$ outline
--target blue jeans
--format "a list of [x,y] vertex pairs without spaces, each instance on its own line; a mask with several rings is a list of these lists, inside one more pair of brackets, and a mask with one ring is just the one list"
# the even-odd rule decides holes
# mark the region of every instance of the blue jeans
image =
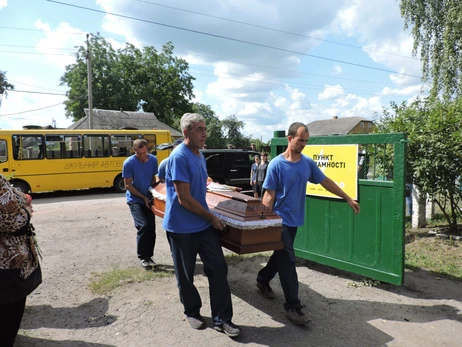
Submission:
[[267,264],[264,268],[260,270],[257,277],[257,281],[263,284],[268,284],[275,276],[278,272],[285,298],[284,309],[287,310],[302,306],[298,297],[299,287],[298,278],[296,270],[295,254],[293,245],[297,231],[297,227],[290,227],[283,224],[282,227],[282,233],[283,249],[274,251]]
[[153,212],[144,205],[136,203],[128,203],[129,207],[134,220],[135,226],[137,230],[137,254],[139,259],[148,259],[153,257],[156,238],[155,225],[155,216]]
[[210,227],[200,232],[192,233],[181,233],[167,232],[168,237],[170,242],[176,277],[179,290],[180,300],[184,307],[184,312],[187,317],[195,317],[200,314],[202,304],[200,295],[193,283],[197,255],[199,255],[204,265],[204,272],[208,279],[209,285],[210,300],[212,315],[215,324],[220,324],[231,321],[233,314],[230,289],[227,279],[228,268],[223,253],[220,242],[218,231]]

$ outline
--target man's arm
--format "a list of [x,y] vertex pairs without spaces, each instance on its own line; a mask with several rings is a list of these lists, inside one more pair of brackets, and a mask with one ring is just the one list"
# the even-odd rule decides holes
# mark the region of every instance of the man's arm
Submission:
[[276,192],[272,190],[266,190],[264,195],[262,199],[262,204],[269,209],[272,210],[274,204]]
[[149,203],[149,199],[138,191],[132,184],[133,182],[133,178],[124,178],[124,183],[126,190],[128,190],[133,195],[138,197],[144,201],[146,207],[150,209]]
[[320,184],[327,190],[332,193],[344,199],[353,210],[356,215],[360,212],[360,207],[358,203],[350,197],[334,182],[329,178],[327,176]]
[[185,208],[191,212],[196,214],[202,217],[211,223],[215,229],[221,230],[225,227],[225,223],[219,218],[210,212],[201,205],[190,193],[190,184],[185,182],[178,181],[174,181],[174,186],[177,193],[178,199],[181,206]]

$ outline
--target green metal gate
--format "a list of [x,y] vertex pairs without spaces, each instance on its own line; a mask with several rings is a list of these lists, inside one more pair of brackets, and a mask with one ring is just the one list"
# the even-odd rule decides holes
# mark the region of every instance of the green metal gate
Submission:
[[[310,137],[309,144],[318,145],[351,144],[360,144],[365,148],[365,152],[368,157],[367,177],[358,181],[358,199],[361,209],[361,213],[355,216],[350,208],[343,200],[306,196],[305,224],[299,228],[295,243],[296,255],[302,258],[386,282],[399,285],[403,283],[404,269],[405,167],[406,135],[401,133],[381,134]],[[271,142],[271,152],[272,158],[284,151],[287,146],[287,139],[282,131],[277,131]]]

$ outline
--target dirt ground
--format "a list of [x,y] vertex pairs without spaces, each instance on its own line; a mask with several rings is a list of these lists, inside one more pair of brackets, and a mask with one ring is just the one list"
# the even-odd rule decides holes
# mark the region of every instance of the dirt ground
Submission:
[[[88,192],[35,195],[33,220],[43,255],[43,284],[29,297],[16,347],[44,346],[48,347],[169,346],[396,346],[462,346],[462,284],[448,279],[436,277],[424,271],[407,272],[404,286],[399,287],[386,284],[371,287],[363,285],[361,277],[303,261],[299,265],[300,297],[312,319],[310,326],[303,328],[292,325],[284,315],[282,290],[277,279],[272,284],[277,296],[274,301],[268,301],[259,295],[255,286],[256,274],[266,261],[265,257],[250,258],[229,265],[229,276],[234,308],[234,322],[243,328],[242,335],[235,340],[213,330],[209,304],[208,285],[199,261],[195,281],[203,300],[202,314],[206,317],[208,328],[200,331],[192,330],[184,319],[174,277],[166,277],[147,282],[130,284],[116,290],[108,296],[97,296],[88,289],[92,272],[102,272],[115,268],[138,267],[135,249],[135,230],[124,196],[104,190]],[[166,268],[173,268],[165,234],[158,218],[155,260]]]

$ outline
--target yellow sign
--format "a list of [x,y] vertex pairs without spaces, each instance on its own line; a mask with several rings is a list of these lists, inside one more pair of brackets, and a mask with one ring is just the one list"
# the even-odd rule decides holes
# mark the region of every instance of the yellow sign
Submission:
[[[307,145],[302,152],[304,154],[314,160],[318,167],[322,170],[325,175],[331,179],[354,200],[358,200],[357,193],[357,185],[358,179],[357,175],[358,167],[358,145]],[[319,184],[308,183],[306,189],[306,195],[340,198],[334,194],[330,193]]]

